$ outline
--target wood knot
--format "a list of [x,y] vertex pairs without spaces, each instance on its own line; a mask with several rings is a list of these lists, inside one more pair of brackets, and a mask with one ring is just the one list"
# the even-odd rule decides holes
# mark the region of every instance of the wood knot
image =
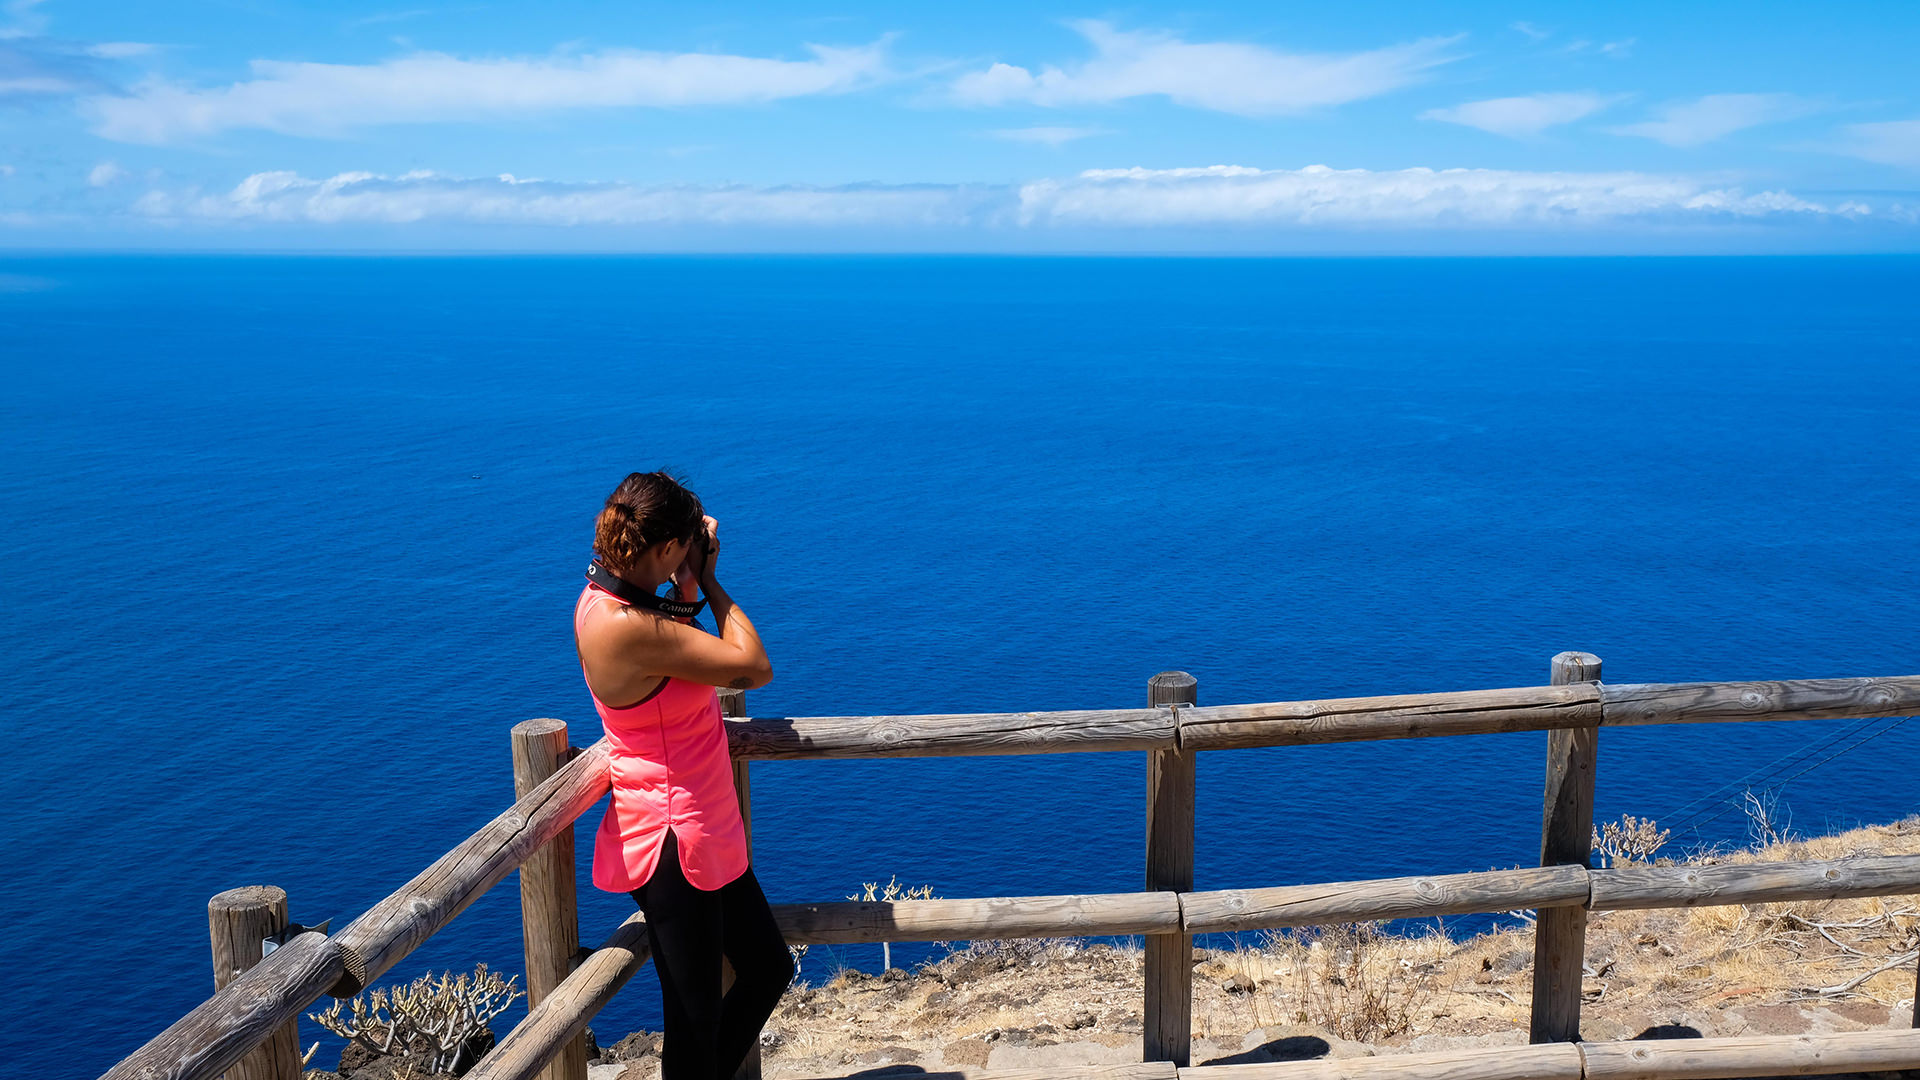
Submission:
[[1768,696],[1760,691],[1751,689],[1741,692],[1738,700],[1741,707],[1749,711],[1760,711],[1768,706]]
[[1244,894],[1235,893],[1229,895],[1223,899],[1222,905],[1224,909],[1230,912],[1242,912],[1248,907],[1248,900]]
[[1439,899],[1444,895],[1445,891],[1438,883],[1429,879],[1421,879],[1415,883],[1413,891],[1418,899],[1431,901]]

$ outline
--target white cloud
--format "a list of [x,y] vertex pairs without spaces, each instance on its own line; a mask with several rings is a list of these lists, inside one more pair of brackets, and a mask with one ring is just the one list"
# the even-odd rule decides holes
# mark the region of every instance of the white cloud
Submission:
[[100,58],[94,56],[85,48],[69,42],[18,33],[0,32],[0,104],[90,93],[111,92],[111,86],[101,73]]
[[6,39],[27,36],[38,33],[44,28],[46,20],[44,16],[33,10],[46,0],[8,0],[1,9],[14,21],[12,26],[0,29],[0,39]]
[[1650,138],[1674,147],[1694,147],[1746,128],[1798,118],[1814,111],[1814,106],[1791,94],[1778,93],[1758,94],[1710,94],[1692,102],[1669,104],[1658,110],[1659,119],[1607,129],[1612,133]]
[[1036,74],[1023,67],[1001,63],[961,77],[952,86],[953,97],[964,103],[991,106],[1025,102],[1049,107],[1108,103],[1138,96],[1163,95],[1181,105],[1249,115],[1287,113],[1374,97],[1419,80],[1427,69],[1454,59],[1445,50],[1459,38],[1433,38],[1366,52],[1339,54],[1288,54],[1245,43],[1188,43],[1166,33],[1121,31],[1104,21],[1084,20],[1071,24],[1094,46],[1095,57],[1069,70],[1050,66]]
[[1749,194],[1680,177],[1627,173],[1546,173],[1477,169],[1334,170],[1323,165],[1284,171],[1217,165],[1209,168],[1091,170],[1070,181],[1035,181],[1020,188],[1020,220],[1032,224],[1126,226],[1258,224],[1287,227],[1514,227],[1607,224],[1626,221],[1760,219],[1784,216],[1855,217],[1870,213],[1863,204],[1822,205],[1776,191]]
[[1015,129],[1002,129],[989,132],[993,137],[1007,141],[1042,144],[1057,147],[1068,142],[1111,133],[1105,129],[1099,128],[1052,126],[1038,126]]
[[1834,149],[1841,153],[1870,161],[1920,170],[1920,119],[1913,120],[1849,124],[1842,129],[1842,140]]
[[116,163],[112,161],[103,161],[95,166],[88,174],[88,184],[92,187],[99,188],[108,186],[127,176],[127,172]]
[[1537,27],[1527,21],[1519,21],[1510,24],[1512,29],[1524,35],[1532,42],[1539,42],[1551,36],[1552,31]]
[[254,60],[253,79],[224,87],[201,88],[154,82],[135,87],[129,95],[91,98],[96,134],[120,141],[158,144],[250,127],[296,135],[333,135],[377,124],[481,119],[546,110],[574,108],[745,104],[852,90],[881,78],[886,70],[885,41],[854,49],[811,46],[812,60],[783,60],[720,54],[619,51],[542,58],[469,60],[438,53],[419,53],[369,66]]
[[1859,203],[1820,204],[1777,191],[1748,193],[1683,177],[1628,173],[1537,173],[1475,169],[1337,170],[1318,165],[1291,171],[1217,165],[1205,168],[1092,170],[1065,180],[1040,180],[1018,186],[860,185],[833,187],[651,187],[620,183],[572,183],[512,177],[466,178],[421,172],[393,177],[354,172],[316,180],[290,172],[255,173],[226,193],[149,191],[134,209],[154,219],[201,222],[405,225],[422,222],[569,227],[750,227],[1005,230],[1243,226],[1283,231],[1480,228],[1525,230],[1627,224],[1864,218],[1873,212]]
[[289,171],[253,174],[224,195],[149,193],[134,208],[153,217],[268,222],[403,224],[434,221],[565,226],[756,225],[829,227],[865,225],[932,226],[963,224],[979,220],[983,202],[996,198],[992,190],[948,185],[809,187],[648,187],[619,183],[568,183],[514,178],[460,178],[419,171],[392,178],[368,173],[345,173],[323,180],[307,179]]
[[125,59],[147,55],[157,51],[158,47],[150,43],[134,42],[102,42],[87,46],[86,53],[91,56],[104,59]]
[[16,168],[10,164],[0,164],[0,178],[9,178],[16,174]]
[[1420,114],[1421,118],[1465,125],[1508,137],[1519,138],[1537,135],[1548,127],[1576,121],[1603,109],[1620,99],[1620,95],[1603,95],[1592,92],[1557,92],[1476,101],[1446,108],[1431,109]]

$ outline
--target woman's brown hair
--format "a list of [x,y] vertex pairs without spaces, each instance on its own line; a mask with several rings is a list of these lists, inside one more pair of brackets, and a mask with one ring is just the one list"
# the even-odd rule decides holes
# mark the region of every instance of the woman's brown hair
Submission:
[[674,539],[690,540],[701,530],[704,513],[700,499],[665,471],[629,474],[610,495],[596,521],[593,551],[614,575],[627,576],[637,568],[641,554],[655,544]]

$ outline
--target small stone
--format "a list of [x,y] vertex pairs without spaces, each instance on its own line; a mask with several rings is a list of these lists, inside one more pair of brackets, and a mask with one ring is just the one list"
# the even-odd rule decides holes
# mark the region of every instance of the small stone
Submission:
[[969,1038],[948,1043],[941,1049],[941,1055],[946,1067],[950,1069],[960,1066],[984,1067],[988,1059],[990,1048],[986,1043],[978,1039]]
[[930,1006],[946,1004],[951,1001],[953,996],[951,992],[943,990],[934,992],[927,997],[926,1004]]
[[1065,1027],[1069,1030],[1078,1030],[1093,1026],[1096,1021],[1095,1015],[1087,1010],[1075,1013],[1066,1020]]
[[658,1053],[662,1033],[639,1031],[630,1034],[602,1052],[601,1060],[606,1064],[639,1060]]
[[890,983],[899,982],[908,978],[908,973],[903,969],[896,967],[890,967],[883,972],[879,977],[881,981]]
[[852,1063],[871,1065],[882,1065],[915,1062],[921,1056],[919,1052],[911,1048],[893,1044],[889,1044],[878,1048],[855,1055]]
[[1231,994],[1243,994],[1250,993],[1254,988],[1254,983],[1245,973],[1237,972],[1222,981],[1222,989]]
[[1195,947],[1192,951],[1192,961],[1195,963],[1201,963],[1211,958],[1211,951],[1205,948]]

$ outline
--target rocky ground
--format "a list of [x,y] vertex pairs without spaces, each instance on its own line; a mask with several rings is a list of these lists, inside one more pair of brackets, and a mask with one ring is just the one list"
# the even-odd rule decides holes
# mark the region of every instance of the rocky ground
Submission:
[[[1589,923],[1583,1033],[1589,1040],[1856,1031],[1910,1026],[1920,939],[1920,897],[1887,898],[1595,914]],[[792,987],[763,1032],[763,1071],[768,1080],[931,1071],[1045,1067],[1140,1061],[1143,954],[1139,949],[1054,939],[1040,942],[977,942],[915,972],[842,973],[824,985]],[[1440,934],[1394,937],[1362,925],[1313,934],[1260,934],[1229,950],[1194,950],[1194,1065],[1383,1054],[1526,1043],[1533,939],[1524,926],[1453,941]],[[1920,853],[1920,817],[1903,822],[1719,857],[1718,862]],[[591,1080],[658,1080],[659,1035],[641,1031],[599,1050]],[[350,1080],[385,1080],[361,1069]]]

